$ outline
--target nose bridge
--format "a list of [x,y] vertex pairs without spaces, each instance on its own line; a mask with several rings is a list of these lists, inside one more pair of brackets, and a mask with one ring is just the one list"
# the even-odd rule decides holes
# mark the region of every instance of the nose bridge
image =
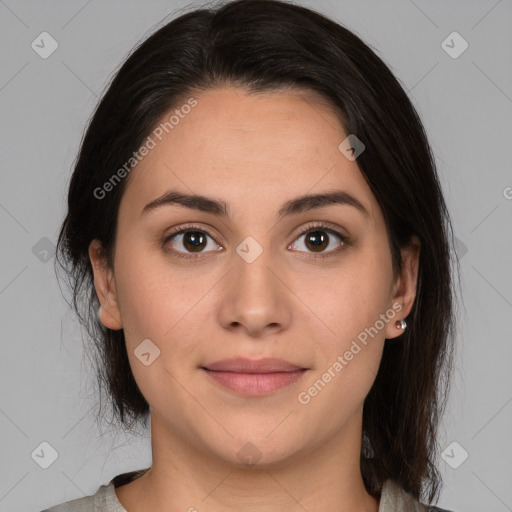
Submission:
[[249,237],[239,244],[233,257],[233,266],[228,280],[224,288],[220,311],[221,321],[225,327],[242,324],[250,333],[254,334],[268,326],[275,328],[277,324],[282,327],[288,324],[290,317],[289,305],[286,295],[286,289],[280,276],[279,263],[273,256],[273,251],[264,249],[256,240]]
[[260,307],[266,304],[270,305],[275,302],[279,293],[279,286],[275,268],[279,266],[269,249],[265,249],[252,238],[248,236],[236,249],[237,254],[234,258],[234,278],[235,292],[238,297],[238,302],[243,301],[247,303],[247,299],[252,300],[255,306],[261,303]]

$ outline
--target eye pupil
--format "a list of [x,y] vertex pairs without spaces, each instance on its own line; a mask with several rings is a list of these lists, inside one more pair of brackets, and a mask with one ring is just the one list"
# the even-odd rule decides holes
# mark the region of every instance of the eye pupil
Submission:
[[197,231],[189,231],[183,234],[183,244],[187,250],[198,252],[204,248],[203,246],[205,243],[206,238],[204,233]]
[[306,242],[307,246],[312,245],[313,250],[317,251],[318,249],[323,250],[328,243],[329,238],[325,231],[311,231],[306,237]]

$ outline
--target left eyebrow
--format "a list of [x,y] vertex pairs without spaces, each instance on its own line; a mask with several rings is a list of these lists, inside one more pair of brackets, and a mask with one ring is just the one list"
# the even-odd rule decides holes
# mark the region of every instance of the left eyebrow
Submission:
[[[279,220],[285,217],[302,213],[311,210],[316,209],[335,204],[351,206],[361,213],[368,219],[372,216],[358,199],[349,193],[341,190],[327,192],[300,196],[284,203],[279,210],[277,216]],[[223,217],[229,217],[230,213],[226,202],[222,200],[195,194],[189,194],[171,190],[154,200],[144,206],[141,215],[166,205],[180,205],[184,207],[214,214]]]
[[339,190],[334,191],[309,195],[304,195],[288,201],[283,204],[278,213],[278,220],[287,216],[299,214],[309,210],[320,208],[334,204],[351,206],[361,213],[368,219],[372,216],[360,201],[350,193]]

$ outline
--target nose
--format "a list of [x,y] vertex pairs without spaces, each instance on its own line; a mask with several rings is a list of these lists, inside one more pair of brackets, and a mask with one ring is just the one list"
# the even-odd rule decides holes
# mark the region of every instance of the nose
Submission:
[[287,285],[285,271],[268,257],[264,251],[257,259],[249,263],[237,254],[233,257],[234,261],[232,269],[224,282],[218,313],[218,318],[223,328],[232,331],[243,331],[251,337],[258,337],[265,336],[265,333],[274,334],[289,328],[292,316],[291,297],[293,295]]

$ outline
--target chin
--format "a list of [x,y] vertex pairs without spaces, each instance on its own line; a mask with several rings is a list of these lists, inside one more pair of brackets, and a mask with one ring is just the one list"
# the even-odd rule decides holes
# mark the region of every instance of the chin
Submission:
[[262,469],[268,469],[277,467],[288,463],[298,456],[298,450],[302,451],[302,446],[297,445],[299,440],[284,432],[284,436],[277,437],[273,435],[268,436],[269,430],[266,428],[264,436],[252,435],[249,431],[245,431],[244,437],[236,436],[228,442],[223,442],[220,444],[215,443],[216,446],[210,446],[210,450],[227,463],[241,468]]

